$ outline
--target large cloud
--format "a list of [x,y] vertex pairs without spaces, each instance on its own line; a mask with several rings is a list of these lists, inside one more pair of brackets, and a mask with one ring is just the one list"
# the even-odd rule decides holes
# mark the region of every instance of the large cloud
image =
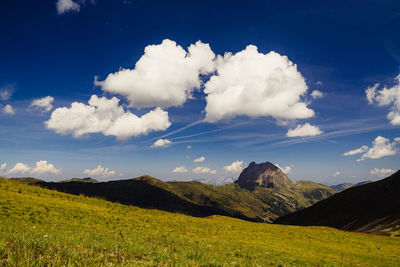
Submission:
[[47,96],[42,98],[33,100],[30,105],[32,107],[34,107],[47,112],[51,110],[53,107],[52,102],[53,104],[54,98],[50,96]]
[[45,122],[47,128],[51,129],[60,134],[64,135],[71,134],[75,137],[79,137],[86,134],[95,133],[102,133],[107,136],[116,136],[117,139],[124,140],[134,136],[144,135],[152,131],[158,131],[167,129],[170,125],[168,113],[160,108],[157,108],[139,117],[129,111],[124,111],[123,107],[119,105],[119,99],[115,97],[108,99],[104,97],[100,98],[93,94],[89,101],[89,105],[77,102],[72,103],[70,107],[66,107],[58,108],[52,112],[50,119]]
[[206,121],[210,122],[214,122],[231,119],[237,116],[244,115],[249,117],[270,116],[278,120],[301,119],[312,117],[314,113],[301,98],[306,94],[308,88],[303,77],[295,65],[286,57],[274,52],[271,52],[267,54],[259,53],[255,45],[248,45],[246,49],[236,54],[227,53],[223,56],[218,56],[216,61],[217,65],[217,74],[211,77],[209,81],[205,84],[205,90],[207,103],[206,108]]
[[130,106],[139,108],[148,107],[160,107],[181,106],[191,95],[193,90],[201,86],[200,74],[209,74],[216,67],[213,60],[215,56],[208,44],[205,44],[199,41],[189,47],[187,52],[173,41],[167,39],[158,45],[150,45],[145,48],[144,54],[137,62],[134,69],[122,69],[115,73],[109,74],[107,78],[101,82],[95,80],[95,84],[100,86],[104,91],[125,96],[130,102]]
[[310,123],[306,123],[303,125],[299,125],[294,129],[289,129],[287,133],[287,136],[290,137],[297,137],[314,136],[319,135],[323,132],[319,129],[319,127],[308,124]]
[[368,148],[370,147],[364,145],[357,149],[352,150],[347,152],[342,155],[345,156],[349,156],[358,154],[362,154],[361,158],[360,158],[356,161],[361,161],[367,159],[377,159],[385,156],[389,156],[394,155],[398,153],[398,145],[400,142],[400,138],[395,138],[393,142],[390,141],[390,139],[381,136],[377,136],[373,142],[371,148]]
[[97,168],[90,170],[92,169],[85,169],[82,173],[91,177],[105,177],[103,178],[115,176],[116,172],[115,170],[110,170],[107,168],[105,168],[100,165],[98,165]]
[[32,171],[33,174],[37,174],[40,175],[46,173],[56,174],[60,174],[61,172],[61,170],[54,167],[54,165],[49,163],[45,160],[41,160],[41,161],[36,162],[36,166]]
[[367,99],[370,104],[376,103],[380,106],[391,106],[390,111],[387,116],[390,121],[392,125],[400,126],[400,73],[395,79],[397,83],[393,87],[389,88],[385,87],[382,89],[377,91],[379,84],[375,84],[375,85],[366,89],[366,95]]

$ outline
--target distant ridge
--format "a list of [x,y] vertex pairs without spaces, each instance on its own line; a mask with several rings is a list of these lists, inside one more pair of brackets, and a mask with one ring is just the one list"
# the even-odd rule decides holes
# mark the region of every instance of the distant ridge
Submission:
[[99,181],[90,177],[85,177],[87,178],[73,178],[66,180],[59,181],[59,183],[74,182],[92,183],[98,183]]
[[369,181],[364,181],[357,183],[343,183],[331,186],[330,187],[336,190],[341,191],[345,190],[349,188],[358,186],[372,182],[373,181],[367,180]]
[[321,201],[312,206],[284,216],[274,221],[279,224],[283,224],[309,226],[328,226],[338,228],[338,229],[365,232],[396,232],[400,233],[400,170],[389,177],[381,180],[350,188],[334,195],[327,199]]

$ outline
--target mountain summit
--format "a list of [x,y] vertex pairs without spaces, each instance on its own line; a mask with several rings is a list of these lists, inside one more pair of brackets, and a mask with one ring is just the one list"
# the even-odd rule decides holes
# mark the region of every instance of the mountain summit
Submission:
[[269,162],[262,163],[258,164],[254,162],[251,162],[248,167],[245,168],[240,175],[236,183],[241,186],[253,185],[268,188],[293,187],[293,183],[281,169],[275,165]]

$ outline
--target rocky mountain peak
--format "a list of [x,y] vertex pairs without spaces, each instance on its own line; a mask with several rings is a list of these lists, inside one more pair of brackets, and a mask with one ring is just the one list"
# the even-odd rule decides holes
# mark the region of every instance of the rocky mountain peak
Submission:
[[270,162],[266,162],[258,164],[252,161],[242,172],[239,177],[236,183],[240,185],[256,185],[268,188],[273,188],[285,186],[285,187],[289,187],[293,185],[293,183],[282,170]]

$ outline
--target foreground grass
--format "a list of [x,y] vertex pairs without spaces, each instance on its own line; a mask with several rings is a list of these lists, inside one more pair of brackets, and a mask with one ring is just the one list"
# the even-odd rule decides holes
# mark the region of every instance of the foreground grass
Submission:
[[214,216],[207,218],[197,218],[154,210],[147,210],[118,204],[96,199],[69,195],[0,178],[0,266],[61,265],[97,265],[184,266],[313,266],[395,266],[400,264],[400,238],[345,232],[323,227],[302,227],[274,225],[248,222],[220,216]]

